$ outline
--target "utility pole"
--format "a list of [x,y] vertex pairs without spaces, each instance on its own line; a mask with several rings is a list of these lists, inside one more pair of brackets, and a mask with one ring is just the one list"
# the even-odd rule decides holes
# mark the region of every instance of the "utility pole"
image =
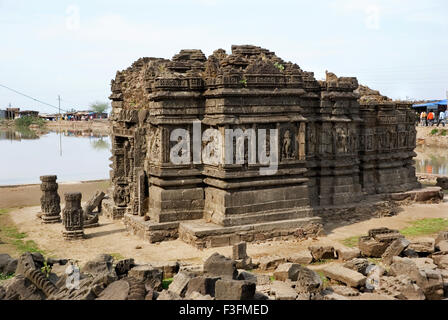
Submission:
[[58,99],[59,113],[59,120],[61,120],[61,112],[60,108],[61,104],[61,99],[60,95],[58,95]]

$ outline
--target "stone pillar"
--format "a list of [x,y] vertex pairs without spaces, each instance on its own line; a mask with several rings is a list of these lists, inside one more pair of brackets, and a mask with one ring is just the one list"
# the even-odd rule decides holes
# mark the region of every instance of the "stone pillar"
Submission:
[[41,185],[41,189],[43,194],[40,200],[41,202],[42,217],[43,223],[50,224],[57,223],[61,223],[60,211],[61,213],[60,202],[60,198],[57,191],[58,191],[57,176],[55,175],[51,175],[47,176],[41,176],[40,179],[42,181]]
[[66,193],[65,196],[66,205],[63,211],[63,223],[66,231],[63,231],[63,235],[66,240],[73,240],[80,239],[84,238],[84,233],[83,224],[84,220],[83,215],[83,211],[81,207],[81,203],[82,193]]

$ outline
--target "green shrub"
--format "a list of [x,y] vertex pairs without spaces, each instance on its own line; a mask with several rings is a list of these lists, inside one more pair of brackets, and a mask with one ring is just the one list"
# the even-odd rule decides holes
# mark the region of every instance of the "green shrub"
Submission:
[[444,136],[448,135],[447,134],[447,130],[445,129],[444,129],[441,131],[441,135]]
[[438,133],[438,129],[434,129],[429,133],[432,135],[434,135]]
[[15,120],[15,126],[25,128],[27,128],[32,125],[38,125],[39,127],[43,127],[45,124],[45,120],[37,117],[36,117],[27,116],[16,119]]

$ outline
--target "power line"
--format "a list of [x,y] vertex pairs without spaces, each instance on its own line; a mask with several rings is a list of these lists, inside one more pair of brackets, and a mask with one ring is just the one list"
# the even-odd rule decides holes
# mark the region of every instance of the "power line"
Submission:
[[65,110],[61,109],[57,106],[55,106],[51,104],[47,103],[23,93],[11,88],[4,85],[0,84],[0,87],[2,87],[18,94],[33,100],[40,103],[48,106],[59,110],[59,109],[65,112],[68,112]]

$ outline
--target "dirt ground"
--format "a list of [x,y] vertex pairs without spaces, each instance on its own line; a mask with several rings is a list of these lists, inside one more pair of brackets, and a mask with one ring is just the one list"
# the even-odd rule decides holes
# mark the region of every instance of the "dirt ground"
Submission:
[[[435,126],[429,127],[423,127],[417,126],[417,145],[420,145],[432,147],[444,147],[442,148],[448,147],[448,125],[443,127],[442,123],[439,127]],[[430,133],[435,129],[439,130],[434,135]],[[445,129],[447,133],[444,137],[442,134],[444,129]]]
[[[28,235],[26,239],[34,240],[40,248],[49,256],[74,259],[82,263],[101,253],[106,253],[121,257],[134,258],[137,263],[144,263],[166,261],[179,261],[187,263],[200,264],[214,252],[218,252],[230,257],[232,248],[228,247],[199,250],[179,240],[165,242],[158,244],[150,244],[145,242],[133,235],[128,234],[120,221],[113,222],[102,217],[100,221],[100,227],[93,229],[85,229],[86,239],[72,242],[63,241],[61,233],[63,225],[42,225],[35,216],[40,211],[40,207],[27,207],[13,210],[7,214],[10,222],[16,225],[20,232],[24,232]],[[248,254],[255,259],[263,256],[274,255],[287,256],[306,248],[312,244],[330,244],[337,248],[343,245],[339,241],[350,237],[364,235],[370,228],[385,227],[400,229],[409,226],[410,222],[426,218],[448,218],[448,200],[440,204],[414,204],[405,208],[398,216],[373,219],[337,228],[326,236],[318,239],[310,239],[303,241],[273,241],[257,244],[248,243]],[[5,252],[6,248],[0,244],[0,252]]]
[[[40,205],[40,198],[42,194],[40,189],[40,185],[24,185],[20,186],[5,187],[0,186],[0,209],[27,207]],[[61,200],[64,204],[63,194],[67,192],[82,192],[83,198],[83,202],[93,196],[96,191],[106,191],[109,186],[109,180],[103,180],[101,181],[75,182],[59,183],[59,193],[61,197]]]

